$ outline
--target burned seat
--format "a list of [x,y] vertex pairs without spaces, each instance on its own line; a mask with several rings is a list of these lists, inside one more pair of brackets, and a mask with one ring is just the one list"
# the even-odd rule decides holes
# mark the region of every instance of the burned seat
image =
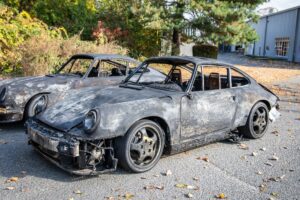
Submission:
[[123,75],[120,69],[118,68],[112,68],[111,73],[110,77],[111,76],[122,76]]
[[221,88],[220,75],[219,73],[210,73],[209,77],[208,78],[208,90],[220,89]]

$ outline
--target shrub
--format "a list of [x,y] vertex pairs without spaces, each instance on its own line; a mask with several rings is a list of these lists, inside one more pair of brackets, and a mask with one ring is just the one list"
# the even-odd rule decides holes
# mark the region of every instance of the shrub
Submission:
[[32,18],[27,12],[23,11],[19,13],[17,10],[8,7],[0,3],[0,74],[7,75],[13,73],[20,73],[21,71],[19,63],[21,56],[17,48],[25,41],[31,37],[43,34],[47,35],[49,37],[58,38],[62,38],[67,32],[63,29],[59,28],[55,28],[49,29],[47,25],[41,21],[35,18]]
[[50,73],[54,72],[57,68],[59,66],[64,62],[72,55],[78,53],[94,53],[117,54],[126,54],[127,50],[117,45],[112,42],[100,45],[96,44],[96,42],[92,42],[84,41],[80,40],[80,35],[76,35],[68,39],[58,38],[52,38],[46,35],[39,35],[41,36],[36,36],[29,39],[20,47],[21,60],[20,61],[24,75],[28,76],[31,75],[41,75]]
[[203,45],[197,45],[193,46],[193,56],[203,57],[212,58],[216,59],[218,54],[218,48],[215,46],[209,45],[205,45],[201,44]]

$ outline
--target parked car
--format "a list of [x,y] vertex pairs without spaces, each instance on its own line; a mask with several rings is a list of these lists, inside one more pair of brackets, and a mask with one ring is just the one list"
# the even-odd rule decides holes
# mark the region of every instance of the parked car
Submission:
[[[278,107],[278,97],[239,69],[228,64],[209,59],[190,57],[155,57],[145,61],[118,86],[113,86],[102,89],[90,88],[78,90],[74,93],[69,93],[60,101],[49,107],[44,106],[42,112],[26,122],[29,143],[46,158],[61,168],[73,174],[82,175],[93,175],[116,170],[118,162],[123,168],[133,172],[144,172],[154,167],[163,153],[167,155],[191,149],[209,143],[234,137],[238,134],[254,139],[262,137],[266,132],[270,121],[274,121],[279,116]],[[161,74],[152,79],[146,72],[148,68],[156,69]]]
[[35,110],[33,106],[34,103],[41,98],[44,98],[43,94],[47,94],[55,92],[57,93],[72,89],[78,89],[78,88],[94,86],[104,87],[108,85],[118,85],[128,74],[131,70],[139,64],[139,62],[132,58],[126,56],[118,55],[92,54],[79,54],[73,56],[64,64],[60,67],[56,73],[44,76],[16,78],[4,80],[0,81],[0,122],[13,122],[22,120],[24,117],[28,118],[34,115]]

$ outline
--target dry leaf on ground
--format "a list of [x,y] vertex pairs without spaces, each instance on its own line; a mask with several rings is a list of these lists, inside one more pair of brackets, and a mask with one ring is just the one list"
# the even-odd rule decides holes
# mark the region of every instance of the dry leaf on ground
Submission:
[[224,193],[221,193],[215,196],[217,199],[225,199],[226,197]]
[[72,192],[75,194],[76,194],[80,195],[83,194],[80,190],[76,190]]
[[8,178],[5,182],[7,183],[12,182],[18,182],[19,178],[17,177],[12,177]]
[[175,187],[180,188],[184,188],[192,190],[199,190],[199,188],[200,187],[191,185],[180,183],[178,184],[176,184]]
[[10,187],[6,187],[5,190],[15,190],[16,188],[12,186],[8,186]]
[[164,186],[150,185],[146,186],[144,186],[144,189],[147,190],[154,189],[163,190],[164,188]]
[[193,195],[194,194],[188,193],[184,195],[188,198],[193,198],[195,196]]
[[127,200],[129,200],[133,198],[134,196],[134,195],[130,193],[126,193],[123,197]]
[[242,143],[240,144],[238,144],[238,146],[239,148],[244,150],[248,150],[249,148],[246,144]]
[[275,161],[280,160],[278,159],[280,158],[275,155],[274,155],[268,160],[272,160]]
[[253,152],[252,152],[251,156],[252,156],[256,157],[258,154],[259,153]]

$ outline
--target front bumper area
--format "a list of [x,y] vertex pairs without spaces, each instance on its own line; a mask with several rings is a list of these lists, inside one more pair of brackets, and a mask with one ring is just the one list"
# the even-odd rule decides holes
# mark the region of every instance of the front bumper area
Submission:
[[[113,154],[114,152],[110,141],[99,141],[95,142],[81,141],[71,137],[66,134],[50,128],[45,125],[40,123],[33,120],[29,120],[26,124],[27,127],[28,141],[40,154],[48,160],[60,168],[72,174],[79,175],[97,175],[110,172],[115,171],[117,167],[117,159],[114,158]],[[102,146],[98,145],[100,142]]]
[[9,109],[5,107],[0,107],[0,123],[7,123],[21,121],[23,118],[23,112],[19,110],[13,109]]

